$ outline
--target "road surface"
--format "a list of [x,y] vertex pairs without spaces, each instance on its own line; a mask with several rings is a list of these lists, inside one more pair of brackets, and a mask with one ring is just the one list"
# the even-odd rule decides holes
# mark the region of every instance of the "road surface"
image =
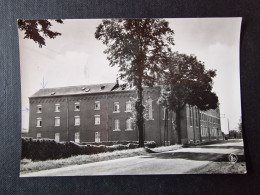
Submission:
[[228,161],[227,154],[234,153],[243,156],[243,142],[241,141],[239,142],[231,142],[220,144],[207,145],[184,148],[173,151],[171,151],[160,153],[151,153],[144,156],[139,156],[119,159],[92,163],[80,165],[74,165],[66,167],[23,174],[21,174],[21,177],[55,176],[78,176],[101,175],[129,175],[152,174],[183,174],[193,169],[205,166],[211,162],[216,161],[214,162]]

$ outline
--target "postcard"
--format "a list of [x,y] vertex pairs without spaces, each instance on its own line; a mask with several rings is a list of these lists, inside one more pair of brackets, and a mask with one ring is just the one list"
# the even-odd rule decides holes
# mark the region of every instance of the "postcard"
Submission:
[[22,149],[20,167],[20,177],[66,176],[120,175],[207,174],[246,174],[246,168],[242,132],[239,66],[240,31],[242,18],[142,18],[90,19],[58,19],[54,20],[44,19],[39,20],[19,19],[18,23],[22,96]]

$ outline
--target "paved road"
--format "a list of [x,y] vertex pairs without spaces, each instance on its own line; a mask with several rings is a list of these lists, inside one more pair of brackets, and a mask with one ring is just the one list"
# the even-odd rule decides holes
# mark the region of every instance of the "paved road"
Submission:
[[243,156],[243,145],[242,141],[240,142],[219,144],[199,146],[195,147],[183,148],[178,150],[161,153],[151,153],[145,156],[141,156],[125,158],[100,162],[92,163],[81,165],[75,165],[62,168],[53,169],[30,173],[24,174],[20,176],[24,177],[47,176],[75,176],[98,175],[128,175],[151,174],[182,174],[187,172],[193,169],[204,166],[213,161],[227,161],[227,155],[231,153],[236,153]]

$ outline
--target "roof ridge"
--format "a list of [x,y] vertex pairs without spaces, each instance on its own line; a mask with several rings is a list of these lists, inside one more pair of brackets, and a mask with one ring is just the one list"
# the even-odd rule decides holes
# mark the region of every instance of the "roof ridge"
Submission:
[[81,85],[74,85],[70,86],[58,87],[46,88],[42,88],[38,90],[50,89],[65,88],[76,87],[91,86],[95,86],[109,84],[116,84],[116,82],[112,82],[110,83],[103,83],[95,84]]

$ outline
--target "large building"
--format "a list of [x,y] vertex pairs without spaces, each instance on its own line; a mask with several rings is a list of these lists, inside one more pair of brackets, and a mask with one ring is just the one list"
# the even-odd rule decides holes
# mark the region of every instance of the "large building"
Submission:
[[[136,97],[136,91],[132,88],[118,85],[118,83],[106,83],[104,84],[75,86],[55,88],[47,88],[41,89],[29,98],[30,105],[29,130],[27,136],[35,138],[49,138],[58,141],[93,142],[122,141],[138,141],[138,132],[132,120],[132,108],[133,104],[131,100]],[[144,126],[144,135],[145,141],[154,141],[159,145],[177,143],[177,134],[175,130],[175,116],[173,112],[169,113],[168,120],[165,121],[165,109],[163,105],[158,104],[158,99],[160,95],[160,86],[153,87],[145,87],[143,93],[144,101],[147,106],[147,114]],[[181,113],[181,138],[182,143],[194,143],[213,140],[221,138],[220,119],[219,109],[202,112],[194,107],[187,106]]]

